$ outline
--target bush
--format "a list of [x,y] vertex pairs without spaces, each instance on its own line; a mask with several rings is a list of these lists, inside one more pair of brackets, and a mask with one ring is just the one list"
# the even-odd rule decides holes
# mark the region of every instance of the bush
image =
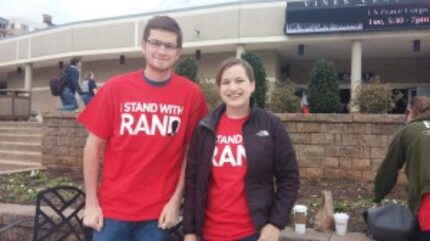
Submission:
[[179,62],[176,68],[176,70],[175,72],[179,75],[186,77],[195,83],[198,83],[197,77],[198,69],[197,62],[192,58],[185,58],[185,59]]
[[309,84],[308,89],[309,90],[308,99],[310,112],[315,113],[334,113],[339,109],[340,99],[338,91],[338,81],[337,72],[335,66],[333,62],[322,59],[317,61],[311,71]]
[[274,112],[283,113],[285,112],[290,113],[296,113],[300,111],[300,99],[295,94],[296,87],[293,82],[289,81],[283,82],[278,81],[275,83],[275,87],[272,93],[271,102],[271,107]]
[[222,103],[222,101],[219,95],[217,86],[212,82],[209,80],[207,79],[200,82],[199,85],[203,93],[208,104],[210,110],[213,110]]
[[253,95],[256,99],[257,105],[262,108],[264,108],[265,104],[267,90],[268,90],[265,70],[261,60],[256,54],[250,52],[246,52],[241,56],[243,60],[247,61],[253,68],[255,77],[256,84],[256,88]]
[[388,84],[384,84],[380,83],[379,77],[375,77],[375,78],[371,80],[369,84],[362,84],[361,90],[359,92],[357,99],[358,104],[360,108],[360,113],[386,113],[394,109],[396,102],[402,98],[402,93],[393,93],[392,88]]

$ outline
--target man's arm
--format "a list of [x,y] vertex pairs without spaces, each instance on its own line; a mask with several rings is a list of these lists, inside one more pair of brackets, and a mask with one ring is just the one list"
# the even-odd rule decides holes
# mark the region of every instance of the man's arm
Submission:
[[103,225],[103,215],[98,201],[97,194],[97,190],[99,171],[99,161],[102,155],[105,145],[105,140],[98,137],[90,132],[85,145],[84,150],[83,166],[84,176],[84,182],[86,193],[86,205],[84,215],[84,225],[91,227],[99,231]]
[[159,227],[163,229],[170,228],[174,226],[177,222],[179,218],[179,214],[180,208],[182,201],[183,194],[185,183],[185,177],[186,159],[188,151],[189,145],[184,148],[184,153],[183,160],[181,166],[180,174],[178,182],[174,193],[168,203],[164,207],[160,216],[159,221]]

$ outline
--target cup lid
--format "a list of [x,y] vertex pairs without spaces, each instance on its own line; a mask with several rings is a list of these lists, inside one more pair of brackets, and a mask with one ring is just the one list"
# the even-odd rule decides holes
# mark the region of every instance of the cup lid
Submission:
[[296,212],[302,212],[306,213],[307,211],[307,207],[304,205],[296,205],[293,207],[293,211]]

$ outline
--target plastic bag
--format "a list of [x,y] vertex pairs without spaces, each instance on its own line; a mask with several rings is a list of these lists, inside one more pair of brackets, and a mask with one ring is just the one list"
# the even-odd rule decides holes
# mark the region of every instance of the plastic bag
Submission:
[[322,202],[315,215],[314,229],[318,231],[325,231],[332,230],[333,228],[334,221],[333,220],[333,206],[332,195],[331,191],[325,190],[324,189],[321,193],[322,197]]

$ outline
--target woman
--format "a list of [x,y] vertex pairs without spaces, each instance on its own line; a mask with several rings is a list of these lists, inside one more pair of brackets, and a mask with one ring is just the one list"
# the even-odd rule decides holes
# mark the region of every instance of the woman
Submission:
[[196,128],[190,147],[187,163],[183,229],[186,241],[201,239],[205,241],[226,241],[241,240],[245,241],[266,240],[278,240],[280,230],[284,228],[288,222],[291,209],[297,197],[299,185],[297,161],[291,142],[280,119],[274,115],[256,107],[250,97],[255,89],[255,81],[252,67],[245,61],[231,57],[222,63],[216,78],[216,83],[219,88],[219,93],[224,103],[202,120]]
[[97,92],[97,87],[95,79],[95,74],[91,71],[87,73],[83,82],[82,83],[82,88],[81,88],[83,93],[82,93],[81,97],[86,106],[88,105],[91,100],[95,95]]
[[421,241],[430,241],[430,144],[430,98],[426,97],[414,97],[407,110],[407,125],[398,132],[391,143],[388,152],[379,169],[375,180],[374,195],[374,202],[379,203],[392,189],[396,183],[399,170],[406,164],[405,171],[408,181],[408,203],[413,213],[417,215],[421,231]]

